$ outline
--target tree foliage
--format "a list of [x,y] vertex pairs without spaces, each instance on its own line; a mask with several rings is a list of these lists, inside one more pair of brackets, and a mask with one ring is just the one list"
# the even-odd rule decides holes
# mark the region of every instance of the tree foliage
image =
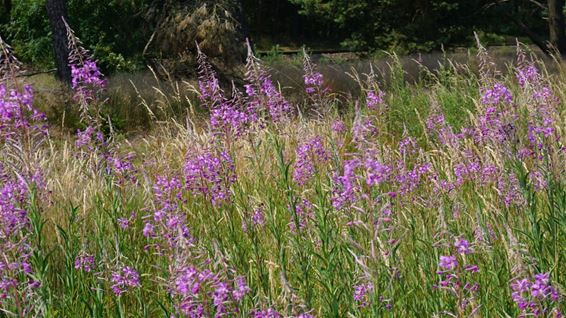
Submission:
[[[561,0],[465,0],[217,0],[66,0],[69,23],[100,63],[105,72],[117,70],[133,70],[146,64],[148,56],[168,56],[174,58],[193,49],[192,42],[200,40],[209,28],[202,25],[214,20],[213,12],[226,24],[225,30],[232,28],[229,24],[236,20],[242,22],[239,39],[249,35],[254,43],[266,49],[278,43],[300,46],[304,44],[310,46],[323,42],[327,46],[339,46],[359,50],[394,50],[401,52],[427,51],[452,46],[473,45],[473,32],[478,32],[491,39],[511,39],[517,36],[530,39],[541,48],[548,47],[545,41],[550,40],[549,21],[557,21],[549,18],[549,4],[557,4],[560,12]],[[51,31],[45,7],[45,0],[4,1],[0,7],[0,33],[14,48],[23,61],[41,67],[53,67],[53,56]],[[225,14],[213,8],[238,7],[236,13]],[[215,50],[220,52],[226,47],[225,38],[221,38]],[[213,18],[198,16],[203,4],[207,5],[206,13]],[[209,33],[213,35],[219,28],[211,28]],[[215,55],[212,49],[209,55]]]
[[534,4],[530,1],[458,0],[289,0],[301,7],[301,13],[308,16],[317,16],[333,23],[346,37],[342,44],[357,49],[396,49],[405,51],[429,50],[438,48],[442,45],[469,45],[473,40],[473,31],[481,31],[503,35],[517,35],[521,34],[516,24],[508,17],[509,13],[539,31],[543,20],[544,12],[531,10]]

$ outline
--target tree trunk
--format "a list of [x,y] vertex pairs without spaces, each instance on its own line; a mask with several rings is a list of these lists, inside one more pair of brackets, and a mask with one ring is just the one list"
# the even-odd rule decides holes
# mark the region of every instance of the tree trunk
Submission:
[[71,71],[68,62],[69,50],[68,45],[67,34],[63,18],[66,18],[66,9],[65,0],[46,0],[46,6],[52,30],[55,61],[57,70],[56,75],[60,80],[69,85],[71,84]]
[[552,46],[564,57],[566,56],[566,27],[565,20],[564,11],[565,0],[548,0],[548,5],[549,15],[548,19],[549,31],[549,39]]

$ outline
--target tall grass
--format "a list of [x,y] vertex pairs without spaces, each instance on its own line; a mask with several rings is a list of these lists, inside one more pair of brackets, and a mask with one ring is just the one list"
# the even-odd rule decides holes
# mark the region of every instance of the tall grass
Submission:
[[[28,191],[21,206],[30,222],[22,230],[29,239],[31,271],[20,271],[15,279],[29,286],[30,293],[0,285],[0,317],[207,317],[211,316],[256,317],[510,317],[521,316],[560,317],[566,280],[566,198],[565,177],[566,81],[562,75],[547,75],[542,64],[520,51],[516,65],[495,73],[481,46],[478,63],[487,66],[479,75],[456,63],[446,63],[436,72],[422,71],[417,82],[408,84],[399,60],[392,60],[388,79],[350,70],[352,93],[327,90],[327,81],[306,80],[306,85],[317,85],[316,96],[305,93],[303,100],[286,110],[283,98],[268,86],[269,76],[259,60],[249,58],[246,93],[232,94],[213,84],[215,73],[202,57],[199,88],[176,87],[164,88],[137,87],[136,97],[153,88],[161,97],[156,105],[147,99],[136,99],[132,112],[145,112],[152,131],[127,139],[106,128],[104,120],[99,125],[106,142],[91,139],[87,145],[77,145],[75,135],[47,136],[38,163],[45,185]],[[182,106],[185,120],[167,118],[167,114],[178,112]],[[19,298],[23,294],[32,298],[24,311]],[[15,152],[8,146],[2,148],[3,160]],[[5,280],[7,263],[0,259],[0,272]],[[199,97],[198,104],[184,98],[184,93]],[[116,101],[111,100],[90,109],[109,107]],[[307,76],[317,75],[316,65],[311,64]]]

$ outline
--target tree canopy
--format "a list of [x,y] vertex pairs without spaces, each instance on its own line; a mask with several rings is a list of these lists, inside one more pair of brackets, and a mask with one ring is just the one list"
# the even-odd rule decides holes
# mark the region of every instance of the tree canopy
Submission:
[[[401,52],[427,51],[456,46],[465,46],[473,43],[473,32],[477,32],[490,44],[504,44],[507,38],[523,37],[544,48],[549,39],[555,44],[562,43],[552,38],[564,25],[554,18],[558,12],[563,18],[564,0],[549,0],[544,3],[533,0],[287,0],[194,0],[190,1],[176,0],[66,0],[69,22],[106,71],[123,70],[133,70],[146,64],[147,56],[161,56],[173,53],[169,50],[164,50],[162,45],[149,45],[156,37],[156,30],[164,26],[163,21],[178,22],[180,30],[182,23],[188,23],[185,17],[202,4],[232,8],[237,7],[239,11],[228,15],[230,20],[238,19],[242,29],[258,48],[267,49],[276,44],[285,44],[291,46],[319,46],[369,51],[390,50]],[[5,0],[1,6],[0,34],[12,44],[18,55],[26,62],[42,67],[53,66],[53,46],[49,21],[44,0],[21,0],[14,2]],[[163,39],[172,34],[157,34],[157,38]],[[552,33],[549,28],[550,23],[558,24]],[[161,32],[175,32],[161,28]]]

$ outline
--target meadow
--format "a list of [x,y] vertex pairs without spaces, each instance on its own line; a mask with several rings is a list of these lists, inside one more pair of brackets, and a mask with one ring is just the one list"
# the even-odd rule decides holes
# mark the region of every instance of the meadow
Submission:
[[[34,97],[34,89],[17,77],[18,63],[7,45],[2,42],[0,211],[0,317],[515,317],[563,317],[566,276],[566,75],[559,61],[543,62],[518,43],[514,61],[501,68],[480,44],[475,59],[477,67],[448,60],[433,71],[422,68],[410,83],[398,59],[392,58],[385,75],[376,68],[347,70],[349,91],[337,90],[305,53],[299,93],[288,99],[263,62],[250,53],[247,61],[244,85],[222,83],[204,54],[198,56],[198,82],[171,81],[168,87],[137,87],[129,109],[111,109],[118,102],[94,62],[76,39],[69,61],[73,70],[72,110],[57,113],[60,123],[74,122],[71,132],[48,120],[42,112],[50,96]],[[127,134],[118,128],[129,124],[112,121],[117,112],[143,115],[147,130]],[[144,98],[149,89],[155,99]]]

